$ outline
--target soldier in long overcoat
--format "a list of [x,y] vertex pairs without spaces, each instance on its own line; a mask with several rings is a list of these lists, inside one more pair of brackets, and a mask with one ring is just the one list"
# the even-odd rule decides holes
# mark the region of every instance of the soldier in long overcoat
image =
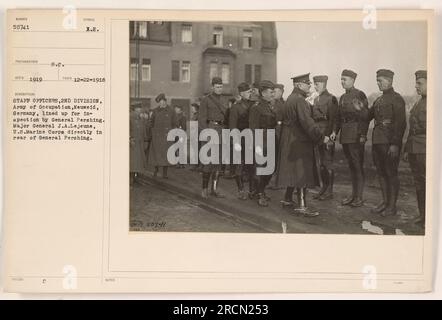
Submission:
[[295,187],[297,190],[297,206],[295,210],[303,213],[307,216],[315,216],[319,214],[307,209],[306,196],[307,188],[317,186],[319,182],[315,167],[314,146],[321,143],[328,142],[328,138],[325,138],[319,127],[312,118],[311,109],[309,103],[305,100],[310,89],[309,73],[292,78],[294,85],[294,89],[284,105],[284,110],[282,122],[281,142],[279,162],[277,169],[277,183],[282,186],[286,187],[285,201],[291,202]]
[[156,177],[161,166],[163,170],[163,178],[168,178],[167,172],[170,164],[167,158],[167,151],[173,142],[167,140],[168,132],[172,129],[176,128],[176,118],[174,110],[167,104],[167,100],[164,94],[162,93],[156,97],[155,101],[159,104],[158,107],[153,110],[150,122],[150,131],[151,135],[150,140],[150,144],[148,158],[148,163],[150,166],[154,166],[154,177]]
[[137,105],[131,106],[130,119],[130,173],[131,185],[135,180],[137,175],[143,173],[145,166],[145,158],[144,145],[146,134],[146,124],[144,120],[141,116],[142,107],[140,103]]

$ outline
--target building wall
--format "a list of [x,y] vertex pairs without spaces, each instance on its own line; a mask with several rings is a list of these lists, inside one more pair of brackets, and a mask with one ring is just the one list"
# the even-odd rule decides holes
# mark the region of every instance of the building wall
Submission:
[[[277,43],[276,39],[270,39],[272,34],[276,37],[275,27],[274,23],[268,23],[264,26],[256,23],[239,22],[219,23],[212,22],[208,23],[196,22],[191,23],[192,27],[192,43],[182,43],[181,38],[181,31],[183,22],[171,22],[170,27],[170,42],[161,43],[143,40],[131,40],[130,47],[130,58],[138,57],[140,70],[143,57],[151,60],[151,81],[139,81],[139,95],[136,94],[138,81],[130,81],[130,90],[131,98],[140,99],[151,98],[151,103],[155,105],[154,98],[161,92],[165,93],[169,100],[174,99],[186,99],[191,102],[198,101],[202,96],[210,91],[210,62],[219,62],[220,69],[222,63],[230,63],[230,82],[224,86],[224,92],[227,96],[236,94],[236,88],[239,83],[245,81],[245,64],[251,64],[254,70],[254,65],[261,65],[261,79],[276,81],[276,51]],[[185,61],[190,61],[190,82],[180,82],[172,81],[172,60]],[[220,51],[203,54],[207,48],[213,48],[213,31],[215,27],[223,27],[223,45]],[[244,29],[252,31],[252,49],[243,49],[243,33]],[[263,30],[265,31],[266,37],[263,44]]]

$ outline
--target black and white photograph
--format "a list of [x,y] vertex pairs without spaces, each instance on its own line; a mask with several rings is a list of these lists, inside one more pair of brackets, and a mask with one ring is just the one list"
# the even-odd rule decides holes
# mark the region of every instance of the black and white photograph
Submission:
[[425,235],[426,166],[427,34],[426,21],[291,22],[251,21],[140,21],[129,22],[129,53],[128,70],[130,82],[129,142],[130,232],[187,232],[418,235]]

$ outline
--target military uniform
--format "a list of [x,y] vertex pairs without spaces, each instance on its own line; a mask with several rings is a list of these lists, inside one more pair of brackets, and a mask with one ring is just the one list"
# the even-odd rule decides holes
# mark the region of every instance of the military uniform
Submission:
[[306,95],[302,90],[295,88],[288,98],[285,104],[282,124],[280,156],[277,175],[278,184],[282,186],[300,188],[317,186],[319,182],[314,165],[314,159],[313,146],[321,141],[324,136],[319,127],[312,118],[310,105],[305,101]]
[[[222,135],[222,129],[226,126],[224,125],[227,107],[225,102],[222,96],[213,92],[201,99],[198,117],[198,125],[200,130],[208,128],[216,130],[219,136],[220,143],[222,143],[221,139]],[[202,183],[203,187],[203,197],[207,198],[207,187],[211,176],[212,178],[212,187],[211,194],[216,196],[223,197],[217,190],[217,187],[219,179],[221,166],[221,149],[219,144],[215,147],[220,149],[220,156],[218,164],[202,164],[203,179]],[[212,85],[218,84],[222,84],[222,80],[218,77],[212,78]]]
[[182,113],[177,113],[176,116],[176,127],[181,129],[185,131],[187,130],[187,121],[186,116]]
[[[234,169],[235,178],[239,192],[238,197],[243,200],[247,199],[244,190],[243,176],[244,174],[248,176],[249,186],[249,191],[250,193],[254,191],[253,178],[253,168],[254,168],[252,164],[245,164],[245,153],[246,147],[252,147],[250,146],[246,146],[244,140],[241,140],[241,164],[232,164]],[[233,104],[230,110],[229,119],[229,126],[230,130],[237,129],[240,131],[249,128],[249,110],[253,102],[249,100],[241,99]],[[247,88],[241,88],[248,91]]]
[[369,120],[374,119],[374,126],[372,136],[372,152],[374,164],[375,164],[382,192],[383,200],[374,211],[387,215],[396,213],[396,204],[399,190],[398,167],[400,158],[399,155],[394,158],[390,156],[390,146],[396,146],[400,152],[406,125],[405,101],[399,93],[395,92],[393,87],[383,91],[383,94],[375,100],[372,107],[369,112]]
[[163,171],[164,177],[167,177],[167,168],[170,164],[167,158],[167,152],[172,143],[173,142],[167,141],[167,135],[170,130],[176,127],[176,119],[174,110],[169,105],[164,107],[158,107],[153,110],[150,122],[151,141],[148,156],[148,165],[156,167],[154,172],[155,176],[159,167],[163,167]]
[[[426,186],[426,109],[427,99],[426,93],[421,95],[421,97],[411,110],[409,120],[409,131],[407,140],[404,151],[408,153],[408,159],[415,183],[418,206],[420,216],[417,222],[425,222],[425,208]],[[416,80],[423,78],[427,79],[427,72],[424,70],[420,70],[416,72]]]
[[[267,154],[267,147],[268,143],[274,143],[274,141],[267,141],[267,134],[266,129],[274,129],[277,123],[276,120],[276,114],[271,104],[271,101],[267,101],[260,97],[260,100],[254,103],[250,109],[249,116],[249,126],[251,130],[258,129],[264,129],[263,136],[263,143],[262,150],[263,154]],[[268,175],[255,175],[255,179],[257,183],[257,188],[256,192],[260,199],[259,200],[260,205],[267,205],[266,200],[267,202],[268,198],[265,194],[265,189],[269,182],[272,176],[272,174]],[[260,84],[261,90],[269,88],[270,89],[274,88],[273,82],[263,80]],[[255,168],[259,166],[255,161]]]
[[[324,136],[330,136],[333,131],[335,123],[335,120],[338,104],[336,97],[331,94],[325,89],[322,93],[315,98],[312,109],[312,117],[320,129]],[[319,154],[320,172],[323,184],[322,188],[316,197],[321,200],[324,200],[332,197],[333,191],[334,175],[333,162],[335,147],[333,141],[328,144],[323,144],[316,146]]]
[[131,111],[130,116],[130,172],[135,173],[144,173],[145,160],[144,143],[146,135],[146,122],[135,111]]
[[[277,124],[275,130],[275,156],[276,154],[275,163],[276,167],[277,167],[279,162],[280,146],[281,133],[282,127],[283,111],[285,102],[283,98],[281,96],[281,98],[274,101],[273,104],[273,108],[275,112]],[[274,174],[269,184],[269,188],[274,189],[278,189],[282,188],[277,184],[276,174],[275,176]],[[276,169],[275,167],[275,171],[276,173]],[[281,86],[283,85],[278,85]]]
[[[297,188],[298,206],[295,210],[302,210],[307,215],[306,194],[307,188],[317,186],[319,182],[315,165],[314,150],[314,146],[322,142],[324,136],[319,127],[312,118],[311,107],[305,99],[307,94],[296,86],[293,91],[285,103],[284,108],[280,145],[280,152],[279,163],[277,167],[277,184],[287,188],[285,194],[284,201],[288,203],[292,202],[292,195],[295,188]],[[309,83],[309,74],[292,78],[294,82],[303,81]]]
[[[364,169],[363,171],[365,144],[359,140],[366,137],[368,129],[368,101],[364,92],[353,87],[349,89],[340,97],[336,116],[335,129],[336,134],[340,133],[340,143],[342,144],[344,153],[348,162],[352,183],[352,195],[343,200],[342,204],[347,205],[358,206],[362,206],[362,197],[364,185]],[[346,73],[344,69],[343,75],[352,73]],[[353,73],[355,78],[357,75]]]
[[[214,93],[210,93],[201,100],[201,102],[198,117],[198,126],[200,130],[208,128],[216,130],[221,138],[222,129],[226,126],[224,125],[225,115],[227,108],[223,100],[223,97]],[[220,169],[220,164],[208,164],[203,166],[203,172],[212,172]]]

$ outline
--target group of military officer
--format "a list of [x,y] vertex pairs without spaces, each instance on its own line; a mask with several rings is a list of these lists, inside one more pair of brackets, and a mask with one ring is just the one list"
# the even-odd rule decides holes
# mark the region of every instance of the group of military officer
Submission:
[[[352,184],[352,194],[342,200],[342,205],[357,207],[363,206],[364,170],[364,150],[370,121],[374,119],[374,127],[372,137],[372,152],[382,193],[382,201],[371,211],[383,216],[395,215],[397,210],[396,205],[399,190],[398,167],[406,125],[405,101],[393,88],[393,70],[381,69],[376,72],[376,80],[382,95],[374,101],[370,109],[366,95],[354,85],[357,75],[353,70],[342,70],[341,83],[345,91],[338,101],[327,89],[328,76],[324,75],[314,76],[313,80],[316,93],[312,97],[310,93],[311,83],[309,74],[300,75],[292,78],[294,89],[285,102],[282,97],[284,86],[264,80],[251,86],[245,82],[238,85],[239,97],[228,112],[222,101],[223,84],[221,78],[216,77],[212,79],[212,92],[201,100],[198,120],[200,129],[211,128],[221,132],[221,128],[240,129],[276,129],[276,140],[277,166],[273,175],[255,175],[257,164],[245,164],[243,154],[241,164],[235,166],[235,176],[239,199],[257,199],[259,206],[268,206],[269,198],[265,190],[273,176],[276,185],[286,188],[284,199],[280,202],[285,206],[294,206],[294,210],[308,216],[317,216],[318,212],[311,211],[306,202],[307,189],[321,184],[320,192],[313,197],[319,200],[326,200],[333,197],[334,172],[333,161],[336,138],[338,134],[348,163]],[[415,73],[416,83],[415,87],[420,98],[410,113],[408,138],[404,151],[404,158],[408,160],[412,171],[416,187],[418,206],[420,215],[415,223],[425,223],[426,86],[427,74],[426,70],[420,70]],[[224,197],[218,190],[220,171],[220,165],[210,164],[203,166],[202,185],[202,197]],[[244,177],[248,177],[249,185],[248,195],[244,189]],[[264,141],[262,152],[266,153],[266,141]],[[242,142],[242,150],[248,147]],[[297,201],[292,200],[296,192]]]

